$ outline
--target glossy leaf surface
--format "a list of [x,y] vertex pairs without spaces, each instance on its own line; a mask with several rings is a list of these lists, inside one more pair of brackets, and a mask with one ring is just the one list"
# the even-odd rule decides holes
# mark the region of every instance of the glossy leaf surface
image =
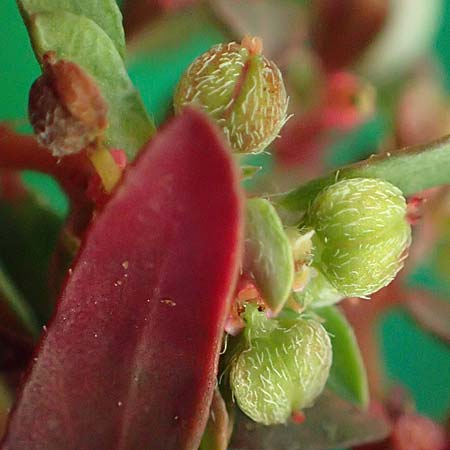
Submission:
[[396,186],[406,195],[410,195],[432,187],[450,183],[450,135],[428,144],[405,148],[391,153],[374,156],[366,160],[340,169],[325,177],[313,180],[288,193],[276,198],[280,205],[290,210],[297,211],[305,210],[317,194],[325,187],[345,178],[380,178]]
[[274,313],[279,313],[292,289],[294,273],[294,261],[293,254],[288,237],[284,231],[281,221],[271,203],[264,199],[255,198],[247,201],[246,215],[245,268],[253,274],[265,301]]
[[366,407],[369,399],[367,377],[359,347],[351,326],[341,311],[336,307],[324,307],[315,311],[324,321],[323,325],[330,335],[333,349],[333,361],[329,377],[327,383],[328,387],[335,391],[338,395],[353,403]]
[[39,13],[32,17],[30,23],[30,34],[32,43],[39,60],[47,51],[55,51],[58,58],[69,60],[79,65],[84,69],[97,81],[101,91],[108,105],[108,116],[109,126],[106,132],[107,144],[111,147],[122,149],[126,152],[129,158],[133,159],[138,151],[155,131],[154,125],[147,113],[140,97],[129,78],[120,55],[109,37],[98,25],[88,18],[65,12],[56,13]]
[[241,413],[237,417],[234,434],[231,443],[232,450],[329,450],[342,447],[350,447],[358,444],[380,440],[387,436],[390,431],[390,426],[384,418],[369,412],[364,412],[326,390],[317,401],[314,407],[305,411],[306,419],[302,424],[289,423],[288,425],[266,426],[253,422]]
[[12,416],[3,449],[51,450],[110,449],[162,450],[173,449],[197,450],[207,420],[215,382],[223,328],[241,257],[242,233],[241,195],[236,172],[227,149],[215,129],[203,115],[191,109],[168,125],[144,150],[88,233],[64,290],[56,313],[41,344],[35,361]]
[[64,11],[89,18],[102,28],[113,42],[117,50],[123,58],[125,54],[125,38],[122,23],[122,16],[119,8],[115,0],[19,0],[18,3],[24,15],[25,20],[28,21],[31,15],[41,12],[55,12]]

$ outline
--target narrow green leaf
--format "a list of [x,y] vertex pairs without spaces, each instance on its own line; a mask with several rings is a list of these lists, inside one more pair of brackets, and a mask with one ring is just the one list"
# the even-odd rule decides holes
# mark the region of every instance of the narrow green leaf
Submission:
[[122,23],[122,16],[119,8],[115,0],[17,0],[25,21],[28,23],[32,15],[41,12],[55,12],[66,11],[80,16],[84,16],[95,22],[98,26],[104,30],[114,44],[120,55],[124,58],[125,54],[125,38]]
[[436,186],[450,183],[450,135],[439,140],[423,145],[409,147],[390,153],[373,156],[366,160],[337,170],[325,177],[313,180],[286,194],[273,199],[281,206],[293,211],[303,211],[320,191],[327,186],[345,178],[378,178],[386,180],[401,189],[404,194],[409,195]]
[[264,199],[256,198],[247,200],[246,223],[245,256],[245,268],[252,272],[265,300],[274,313],[280,312],[292,289],[294,274],[294,259],[290,243],[277,212],[270,202]]
[[22,296],[18,291],[4,271],[2,265],[0,265],[0,326],[13,332],[20,332],[24,331],[36,338],[39,334],[39,327],[33,312]]
[[147,113],[140,97],[129,78],[120,55],[109,38],[101,28],[90,19],[66,12],[56,13],[38,13],[32,17],[30,27],[30,34],[33,46],[39,60],[47,51],[55,51],[59,58],[70,60],[84,68],[97,82],[109,106],[109,126],[106,133],[107,143],[111,147],[123,149],[132,160],[138,151],[155,131],[154,125]]
[[330,306],[322,308],[316,310],[317,314],[325,320],[324,326],[330,335],[333,349],[333,361],[327,385],[340,396],[353,403],[366,407],[369,399],[367,376],[359,348],[353,330],[343,314],[337,307]]
[[[53,309],[53,302],[49,284],[49,266],[63,221],[34,195],[28,194],[25,198],[18,200],[0,199],[0,257],[4,267],[16,289],[34,311],[40,324],[46,323]],[[17,299],[17,304],[24,303]]]

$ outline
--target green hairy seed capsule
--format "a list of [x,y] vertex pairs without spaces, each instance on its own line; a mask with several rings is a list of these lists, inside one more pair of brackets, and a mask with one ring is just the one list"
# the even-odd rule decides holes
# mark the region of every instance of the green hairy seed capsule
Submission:
[[191,104],[198,105],[210,115],[222,129],[233,151],[242,153],[257,152],[264,150],[278,134],[286,119],[288,101],[281,73],[275,64],[260,54],[262,47],[261,41],[256,38],[246,37],[241,45],[235,42],[217,45],[196,59],[191,65],[181,79],[176,90],[174,101],[175,112],[179,112],[183,106]]
[[406,202],[400,190],[384,180],[356,178],[341,181],[323,190],[315,199],[308,214],[310,225],[314,227],[316,233],[314,237],[316,264],[334,287],[338,291],[345,296],[364,296],[372,294],[390,283],[401,268],[411,239],[411,230],[406,218]]
[[315,399],[322,391],[328,377],[332,359],[332,350],[329,336],[321,324],[315,321],[298,318],[294,319],[269,319],[252,305],[248,305],[245,314],[247,326],[244,332],[245,347],[232,362],[230,374],[230,383],[234,397],[242,411],[255,421],[267,425],[285,423],[293,412],[312,405]]

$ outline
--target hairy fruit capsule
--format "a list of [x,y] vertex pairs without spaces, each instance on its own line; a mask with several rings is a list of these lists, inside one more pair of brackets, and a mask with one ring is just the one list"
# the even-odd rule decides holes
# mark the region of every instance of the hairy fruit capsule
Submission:
[[329,336],[321,324],[316,321],[299,318],[291,319],[269,319],[253,305],[248,305],[245,314],[247,326],[244,332],[244,349],[231,361],[230,382],[233,394],[241,410],[253,420],[267,425],[285,423],[293,412],[310,406],[322,391],[328,377],[332,359],[332,349]]
[[309,223],[315,230],[315,264],[337,291],[346,296],[353,297],[370,295],[390,283],[402,267],[411,239],[411,229],[406,219],[407,208],[405,199],[399,189],[388,182],[378,179],[353,178],[340,181],[324,189],[314,200],[308,214]]
[[182,77],[177,87],[174,99],[175,112],[179,112],[183,106],[190,104],[198,105],[210,115],[222,129],[233,151],[242,153],[257,152],[264,150],[278,134],[286,119],[288,100],[281,73],[275,64],[262,55],[262,42],[257,38],[245,37],[241,44],[233,42],[217,45],[196,59]]
[[63,60],[56,61],[55,53],[49,52],[44,57],[43,73],[32,85],[29,96],[29,118],[39,143],[50,150],[54,156],[60,157],[81,151],[102,135],[107,126],[107,106],[95,81],[78,65],[69,61]]

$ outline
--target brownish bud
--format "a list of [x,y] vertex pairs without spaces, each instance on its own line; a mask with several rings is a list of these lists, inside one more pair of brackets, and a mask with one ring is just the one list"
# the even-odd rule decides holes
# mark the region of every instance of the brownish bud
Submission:
[[44,57],[44,63],[43,74],[32,85],[29,96],[29,118],[39,143],[49,149],[54,155],[59,157],[81,151],[100,137],[107,126],[107,105],[95,81],[79,66],[72,62],[64,60],[57,61],[53,52],[49,52]]

